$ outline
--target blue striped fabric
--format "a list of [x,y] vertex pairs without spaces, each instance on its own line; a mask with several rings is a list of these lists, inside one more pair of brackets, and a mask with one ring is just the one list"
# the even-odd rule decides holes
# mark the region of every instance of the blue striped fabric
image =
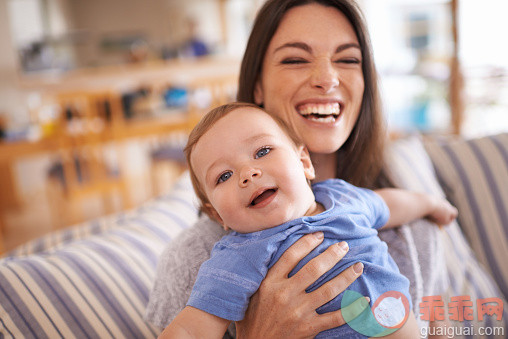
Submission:
[[506,298],[508,294],[508,266],[505,261],[508,250],[508,132],[503,134],[470,140],[447,138],[426,141],[426,148],[434,163],[438,177],[449,198],[459,209],[459,223],[470,243],[479,260],[492,274]]
[[[425,253],[418,251],[419,256],[424,256],[418,259],[420,263],[429,262],[432,267],[431,272],[426,272],[424,265],[415,265],[415,269],[420,267],[420,272],[415,272],[415,275],[420,275],[423,282],[422,292],[423,296],[442,295],[446,304],[452,296],[468,295],[474,303],[479,298],[499,297],[504,300],[503,295],[496,283],[503,284],[507,281],[494,281],[490,275],[478,261],[475,254],[472,250],[458,223],[454,221],[440,232],[435,249]],[[419,135],[394,141],[387,150],[385,171],[396,186],[411,190],[429,193],[444,197],[445,193],[440,185],[433,166],[437,160],[435,153],[445,145],[430,138],[424,143]],[[494,326],[504,327],[505,334],[508,330],[508,313],[505,306],[504,316],[501,322],[496,322],[490,317],[485,317],[483,323],[476,318],[471,322],[452,322],[453,326],[461,326],[465,327]],[[402,227],[406,227],[407,234],[412,234],[412,238],[418,239],[419,225],[421,220]],[[464,215],[462,211],[463,207],[448,196],[446,197],[459,208],[459,222]],[[450,172],[448,167],[446,170],[450,177],[461,178],[456,172]],[[426,232],[433,232],[437,227],[433,225],[427,225]],[[492,146],[482,147],[482,153],[486,156]],[[503,210],[506,211],[508,204],[505,200]],[[493,246],[497,241],[493,241],[485,246]],[[478,195],[479,200],[487,199],[482,195]],[[415,310],[415,315],[419,314],[418,304]],[[468,167],[468,161],[464,161],[464,168]],[[468,216],[469,220],[476,220],[473,216]],[[505,190],[508,176],[505,176]],[[424,239],[432,239],[426,234]],[[504,144],[508,145],[504,136]],[[427,325],[420,322],[420,326]],[[444,290],[442,284],[444,279]]]
[[183,229],[193,224],[197,219],[196,203],[188,175],[184,175],[170,194],[147,203],[137,209],[118,216],[104,218],[66,230],[54,233],[25,245],[0,260],[0,338],[55,338],[59,337],[100,338],[154,338],[160,333],[159,329],[145,322],[143,316],[154,278],[158,257],[169,241]]

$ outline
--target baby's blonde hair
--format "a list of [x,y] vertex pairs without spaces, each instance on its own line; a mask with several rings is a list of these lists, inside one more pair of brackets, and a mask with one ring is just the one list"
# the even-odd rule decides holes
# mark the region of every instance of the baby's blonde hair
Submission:
[[210,203],[197,177],[190,161],[192,152],[195,146],[200,139],[215,123],[230,113],[241,108],[253,108],[261,111],[269,115],[279,126],[282,130],[297,147],[303,145],[302,141],[293,129],[292,129],[280,118],[269,113],[260,107],[251,103],[237,102],[233,102],[215,108],[208,112],[193,129],[189,135],[187,144],[184,151],[189,169],[192,184],[201,206],[201,210],[214,219],[214,217],[207,207],[206,205]]

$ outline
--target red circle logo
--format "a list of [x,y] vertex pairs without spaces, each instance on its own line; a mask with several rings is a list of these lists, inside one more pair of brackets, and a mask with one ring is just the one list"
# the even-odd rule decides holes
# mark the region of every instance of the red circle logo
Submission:
[[409,315],[409,302],[406,296],[402,293],[398,291],[387,291],[380,296],[375,302],[372,308],[372,311],[377,322],[383,327],[391,329],[398,329],[405,323]]

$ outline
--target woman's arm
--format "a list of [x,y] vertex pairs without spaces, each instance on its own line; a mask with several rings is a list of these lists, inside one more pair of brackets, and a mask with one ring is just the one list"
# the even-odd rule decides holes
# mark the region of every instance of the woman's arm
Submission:
[[396,227],[401,225],[423,217],[427,217],[432,221],[439,225],[445,225],[450,223],[456,218],[458,213],[457,209],[453,206],[445,199],[427,194],[399,189],[393,188],[383,188],[375,191],[386,203],[390,211],[390,218],[384,227]]
[[[348,249],[343,249],[337,244],[331,245],[328,249],[308,263],[292,277],[288,279],[288,274],[297,264],[303,258],[323,241],[323,233],[317,233],[304,236],[289,248],[269,271],[257,292],[252,297],[244,319],[236,324],[238,338],[300,338],[313,337],[321,331],[343,325],[345,323],[340,310],[320,315],[315,310],[342,292],[363,273],[363,264],[355,264],[311,293],[306,293],[305,289],[335,265],[347,253]],[[364,307],[368,307],[368,303],[364,303]],[[359,314],[363,309],[362,308],[358,310]]]
[[219,224],[211,220],[207,216],[203,216],[191,227],[182,231],[178,236],[171,241],[160,257],[157,264],[157,272],[147,308],[145,318],[151,323],[161,328],[165,328],[185,307],[190,295],[201,264],[210,258],[210,253],[215,243],[221,239],[226,233]]
[[178,338],[186,339],[197,338],[222,338],[228,327],[230,321],[218,317],[193,307],[187,306],[176,317],[165,329],[158,338],[169,338],[173,339]]

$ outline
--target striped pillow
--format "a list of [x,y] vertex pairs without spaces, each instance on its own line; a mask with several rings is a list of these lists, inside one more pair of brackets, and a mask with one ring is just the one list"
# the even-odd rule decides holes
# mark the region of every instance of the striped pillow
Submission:
[[[421,327],[429,325],[422,322],[418,316],[420,312],[418,305],[421,301],[422,296],[442,295],[444,303],[450,302],[450,297],[468,295],[474,303],[478,298],[503,297],[492,278],[478,263],[473,252],[456,221],[445,227],[443,232],[439,230],[435,239],[437,227],[426,220],[419,220],[400,228],[405,238],[413,241],[414,251],[409,251],[409,258],[416,257],[417,264],[413,265],[415,278],[412,289],[416,290],[418,300],[415,306],[415,314],[418,318]],[[424,144],[419,136],[413,136],[392,142],[385,156],[386,162],[385,171],[394,184],[401,188],[432,194],[444,197],[445,195],[438,181],[431,161],[434,157],[430,158],[425,149]],[[507,323],[497,322],[492,318],[486,316],[481,324],[476,317],[471,323],[467,321],[454,323],[454,327],[504,326],[508,330]],[[503,321],[508,323],[508,313],[505,308]],[[421,239],[427,239],[430,243],[423,245]],[[433,141],[429,140],[427,146],[431,146]],[[461,213],[461,206],[456,205]],[[427,232],[420,236],[422,231]],[[454,203],[453,199],[448,198]]]
[[176,185],[171,194],[147,203],[135,210],[116,217],[107,217],[68,231],[58,232],[22,247],[0,261],[0,338],[7,337],[49,338],[58,337],[93,337],[154,338],[161,330],[143,321],[143,316],[155,275],[156,265],[159,255],[170,240],[197,220],[197,212],[194,194],[187,174]]
[[489,270],[499,286],[505,297],[508,297],[508,266],[505,261],[508,250],[508,133],[470,140],[466,140],[458,138],[447,138],[426,140],[425,147],[433,162],[439,179],[449,199],[459,210],[458,220],[461,228],[467,237],[479,261]]

